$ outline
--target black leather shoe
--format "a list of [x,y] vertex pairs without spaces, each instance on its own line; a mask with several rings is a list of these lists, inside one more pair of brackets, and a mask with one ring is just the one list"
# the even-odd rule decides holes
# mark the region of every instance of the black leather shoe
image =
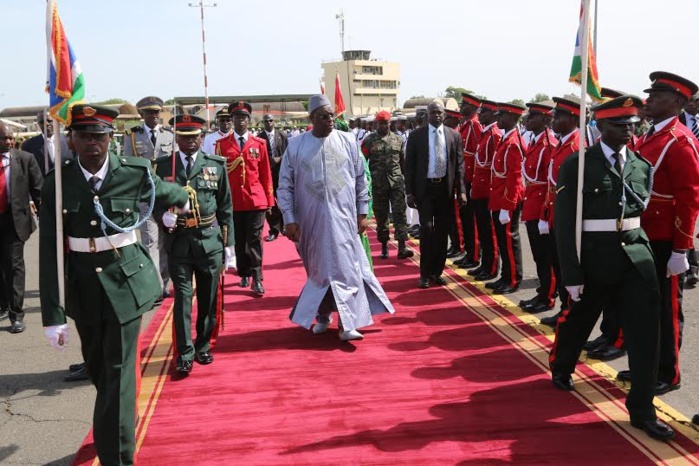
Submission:
[[88,380],[89,376],[86,368],[84,364],[83,364],[82,368],[72,372],[67,376],[64,379],[65,382],[74,382]]
[[466,269],[471,269],[479,267],[479,262],[475,262],[470,260],[465,260],[467,261],[463,261],[459,264],[459,268]]
[[583,347],[583,349],[587,351],[591,351],[597,348],[611,343],[608,338],[604,335],[600,335],[600,336],[592,340],[587,341]]
[[241,279],[239,283],[239,286],[242,288],[248,287],[250,284],[250,277],[241,277]]
[[162,295],[164,299],[165,298],[168,298],[172,296],[172,292],[171,292],[168,290],[164,290]]
[[8,332],[15,334],[24,332],[26,328],[26,325],[21,321],[13,321]]
[[162,303],[164,300],[164,299],[163,295],[159,295],[161,296],[157,297],[153,304],[153,307],[159,307]]
[[425,289],[429,288],[430,285],[429,282],[428,278],[424,277],[420,277],[418,283],[418,288]]
[[178,374],[183,375],[187,375],[192,371],[192,367],[193,365],[192,361],[180,361],[177,365],[176,370]]
[[671,391],[677,390],[682,387],[680,383],[676,384],[672,384],[660,381],[657,381],[655,388],[655,395],[658,396],[665,394]]
[[276,234],[271,234],[263,239],[267,242],[271,242],[277,239],[278,235]]
[[477,268],[473,269],[468,271],[467,274],[469,276],[475,277],[481,274],[486,272],[480,267]]
[[265,292],[265,291],[262,285],[262,281],[258,279],[257,279],[253,281],[251,288],[252,291],[258,295],[262,296]]
[[420,239],[420,235],[419,231],[418,231],[414,233],[410,233],[410,236],[414,239]]
[[382,243],[382,247],[380,257],[382,259],[388,259],[388,255],[389,255],[388,251],[388,247],[386,243]]
[[208,351],[204,351],[206,352],[196,353],[195,355],[195,359],[199,364],[203,365],[207,365],[212,363],[214,359],[212,354]]
[[675,437],[675,432],[669,425],[657,419],[652,420],[642,421],[631,421],[631,425],[642,430],[652,438],[663,441],[669,441]]
[[562,312],[558,312],[552,316],[546,317],[541,319],[540,322],[541,324],[554,328],[556,327],[558,319],[562,316]]
[[537,300],[538,301],[522,306],[520,306],[522,310],[523,310],[530,313],[536,313],[545,311],[549,310],[549,309],[548,305],[544,302]]
[[399,248],[397,255],[398,260],[399,259],[404,259],[409,258],[414,256],[414,254],[412,250],[408,249],[404,246],[403,248]]
[[593,350],[587,351],[587,357],[589,358],[596,359],[602,361],[610,361],[621,357],[626,354],[626,350],[618,348],[611,344],[605,344]]
[[461,253],[462,252],[457,249],[449,249],[447,252],[446,257],[449,258],[453,258],[461,254]]
[[84,362],[77,364],[73,364],[69,365],[69,372],[75,372],[82,369],[86,367],[86,364]]
[[433,275],[429,277],[429,280],[438,285],[444,286],[447,285],[447,282],[442,276],[438,275]]
[[502,295],[511,294],[517,292],[519,289],[520,284],[518,283],[513,286],[512,286],[505,284],[504,285],[494,289],[492,293],[498,295]]
[[9,318],[9,311],[5,310],[0,310],[0,321],[2,321]]
[[630,382],[631,380],[631,374],[630,370],[622,370],[617,373],[616,379],[620,381],[626,382]]
[[485,284],[485,287],[488,289],[493,289],[493,290],[499,287],[504,283],[502,280],[503,279],[501,279],[491,282]]
[[570,375],[566,374],[552,373],[552,382],[555,387],[562,390],[570,391],[574,391],[574,385],[572,379]]
[[525,306],[535,303],[539,301],[539,296],[537,295],[532,298],[525,300],[520,300],[518,304],[520,308],[523,308]]
[[491,280],[495,278],[495,275],[492,275],[486,272],[481,272],[480,274],[474,277],[475,280],[483,282],[486,281]]
[[699,414],[697,414],[693,416],[692,421],[695,425],[699,425]]

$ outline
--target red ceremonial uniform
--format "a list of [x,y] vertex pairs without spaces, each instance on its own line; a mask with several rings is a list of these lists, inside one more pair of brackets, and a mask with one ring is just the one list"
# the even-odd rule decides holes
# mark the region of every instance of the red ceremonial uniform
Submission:
[[490,195],[491,179],[491,167],[494,156],[498,146],[502,138],[502,131],[498,128],[496,123],[493,123],[484,128],[479,139],[475,159],[474,172],[471,190],[471,199],[488,199]]
[[264,210],[274,205],[273,186],[269,159],[266,141],[249,133],[247,140],[241,152],[236,133],[232,132],[228,137],[218,140],[216,144],[216,154],[227,158],[227,169],[232,195],[234,211],[241,211]]
[[523,155],[527,147],[518,130],[514,128],[501,140],[494,157],[491,168],[492,174],[491,185],[488,208],[492,211],[498,211],[503,210],[514,211],[523,197],[522,170]]
[[471,183],[474,176],[474,165],[475,156],[479,140],[483,131],[483,127],[478,120],[477,114],[474,114],[470,119],[462,123],[459,130],[462,138],[463,143],[465,180],[466,183]]
[[665,127],[649,136],[644,134],[638,141],[634,150],[654,166],[652,195],[648,207],[641,216],[641,225],[651,241],[672,241],[674,249],[693,249],[694,229],[699,209],[699,154],[697,150],[697,141],[691,132],[674,117]]
[[526,222],[538,219],[545,201],[548,188],[548,184],[547,180],[549,163],[554,149],[558,146],[558,142],[549,128],[546,128],[539,136],[535,144],[530,146],[525,155],[525,159],[523,167],[523,176],[525,183],[524,201],[523,206],[521,220]]
[[571,155],[579,152],[580,144],[580,133],[576,128],[566,140],[553,149],[547,169],[547,195],[541,210],[540,219],[548,222],[551,228],[553,226],[554,216],[554,207],[557,188],[556,189],[558,174],[562,163]]

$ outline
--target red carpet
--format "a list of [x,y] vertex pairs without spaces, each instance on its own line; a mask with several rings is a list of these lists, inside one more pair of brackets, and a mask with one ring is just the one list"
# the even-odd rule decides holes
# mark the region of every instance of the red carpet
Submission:
[[[170,303],[164,304],[143,336],[144,382],[141,400],[138,463],[176,465],[209,464],[263,465],[288,464],[387,464],[481,465],[514,464],[586,465],[593,464],[637,465],[658,463],[699,464],[698,444],[680,435],[677,441],[667,445],[653,441],[629,426],[623,410],[623,392],[585,366],[580,367],[574,394],[554,390],[545,369],[545,349],[551,342],[455,275],[450,276],[462,285],[417,290],[418,269],[412,261],[397,261],[394,248],[388,261],[375,258],[376,273],[396,308],[396,315],[379,316],[374,326],[364,329],[365,340],[354,343],[341,342],[337,335],[337,315],[330,331],[320,336],[290,323],[288,314],[305,280],[305,273],[292,243],[283,238],[265,245],[265,297],[256,299],[249,290],[237,287],[237,277],[228,274],[226,292],[226,326],[219,338],[212,366],[196,365],[189,378],[174,381],[170,375],[160,376],[168,359]],[[77,456],[75,464],[91,464],[95,460],[90,437]]]

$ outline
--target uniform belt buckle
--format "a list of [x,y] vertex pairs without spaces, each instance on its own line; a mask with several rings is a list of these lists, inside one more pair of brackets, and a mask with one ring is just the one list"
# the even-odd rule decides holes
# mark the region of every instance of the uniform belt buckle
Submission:
[[88,238],[89,251],[92,253],[96,253],[97,251],[95,240],[94,238]]
[[197,227],[197,219],[194,217],[190,217],[192,218],[186,218],[185,223],[185,227],[188,228],[192,228]]
[[430,180],[431,182],[437,184],[435,183],[439,183],[442,182],[443,178],[443,177],[441,178],[431,178]]
[[617,232],[621,232],[622,231],[622,227],[623,223],[622,219],[616,219]]

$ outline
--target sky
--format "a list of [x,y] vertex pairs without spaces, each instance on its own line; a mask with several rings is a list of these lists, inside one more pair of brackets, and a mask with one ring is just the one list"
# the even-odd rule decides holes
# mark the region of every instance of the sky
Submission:
[[[539,91],[551,96],[580,91],[568,81],[579,15],[579,0],[487,0],[375,1],[305,0],[260,2],[233,0],[216,0],[217,7],[205,8],[209,95],[318,93],[322,62],[340,59],[341,44],[336,13],[345,12],[345,49],[371,49],[373,58],[401,63],[399,103],[415,95],[437,96],[451,85],[467,88],[492,100],[530,99]],[[164,98],[204,95],[200,11],[185,0],[58,0],[58,7],[68,36],[85,74],[88,102],[120,97],[134,103],[143,96],[156,95]],[[601,85],[643,96],[652,70],[672,71],[699,83],[699,62],[694,54],[699,10],[698,0],[598,0],[598,65]],[[0,108],[44,104],[48,100],[44,91],[46,75],[45,0],[0,0],[4,53],[0,84]]]

